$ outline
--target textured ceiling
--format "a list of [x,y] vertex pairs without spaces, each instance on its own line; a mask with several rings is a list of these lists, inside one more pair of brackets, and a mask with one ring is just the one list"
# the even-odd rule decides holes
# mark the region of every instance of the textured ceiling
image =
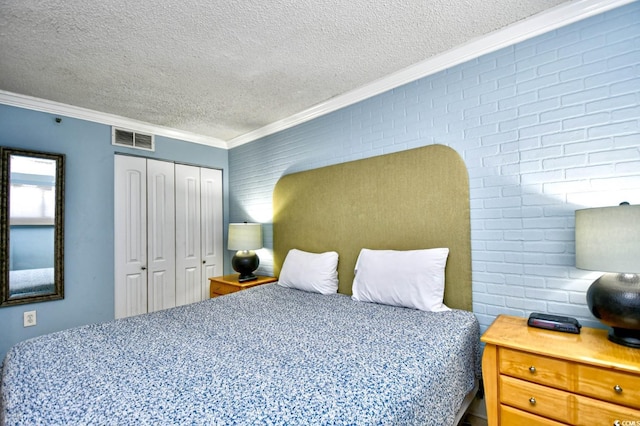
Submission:
[[0,0],[0,90],[58,102],[215,138],[225,141],[285,118],[476,38],[569,0],[319,0],[244,0],[222,1],[200,0],[171,1],[79,0]]

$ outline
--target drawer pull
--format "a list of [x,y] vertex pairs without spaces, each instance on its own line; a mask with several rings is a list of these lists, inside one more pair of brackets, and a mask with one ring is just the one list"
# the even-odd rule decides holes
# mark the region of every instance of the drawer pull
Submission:
[[537,402],[535,398],[533,397],[532,396],[529,400],[530,404],[532,405],[536,405],[536,401]]
[[535,366],[531,366],[530,365],[529,370],[531,374],[535,374],[536,373],[536,369]]
[[623,390],[619,385],[615,385],[613,388],[616,393],[620,394],[624,391]]

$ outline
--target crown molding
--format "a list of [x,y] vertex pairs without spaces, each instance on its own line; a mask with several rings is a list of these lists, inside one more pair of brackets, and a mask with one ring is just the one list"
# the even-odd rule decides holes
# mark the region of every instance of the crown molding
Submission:
[[215,138],[171,128],[160,126],[115,115],[100,112],[70,105],[33,97],[0,90],[0,104],[2,104],[70,117],[135,131],[177,139],[219,148],[227,149],[228,145],[225,141]]
[[230,149],[295,126],[327,114],[424,77],[506,47],[590,17],[633,2],[638,0],[579,0],[560,5],[509,26],[473,40],[443,53],[432,57],[361,87],[318,104],[306,110],[229,140],[227,145]]

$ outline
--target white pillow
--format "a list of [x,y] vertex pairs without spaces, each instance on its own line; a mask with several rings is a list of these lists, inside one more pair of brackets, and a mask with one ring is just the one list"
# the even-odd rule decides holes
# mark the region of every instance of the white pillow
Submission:
[[333,251],[322,253],[311,253],[295,249],[291,249],[288,253],[283,264],[280,274],[278,284],[285,287],[324,294],[329,294],[336,293],[338,288],[338,275],[337,271],[338,257],[338,253]]
[[357,260],[355,271],[355,278],[352,289],[353,293],[352,298],[357,301],[370,302],[412,308],[427,311],[437,312],[451,310],[443,303],[445,276],[444,272],[449,251],[448,247],[431,249],[402,251],[362,249]]

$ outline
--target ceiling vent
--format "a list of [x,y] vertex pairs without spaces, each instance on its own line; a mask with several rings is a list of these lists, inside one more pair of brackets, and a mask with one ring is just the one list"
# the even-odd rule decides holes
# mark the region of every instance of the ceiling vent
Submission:
[[155,151],[155,144],[154,135],[141,133],[130,130],[123,129],[112,127],[112,144],[114,145],[151,151]]

